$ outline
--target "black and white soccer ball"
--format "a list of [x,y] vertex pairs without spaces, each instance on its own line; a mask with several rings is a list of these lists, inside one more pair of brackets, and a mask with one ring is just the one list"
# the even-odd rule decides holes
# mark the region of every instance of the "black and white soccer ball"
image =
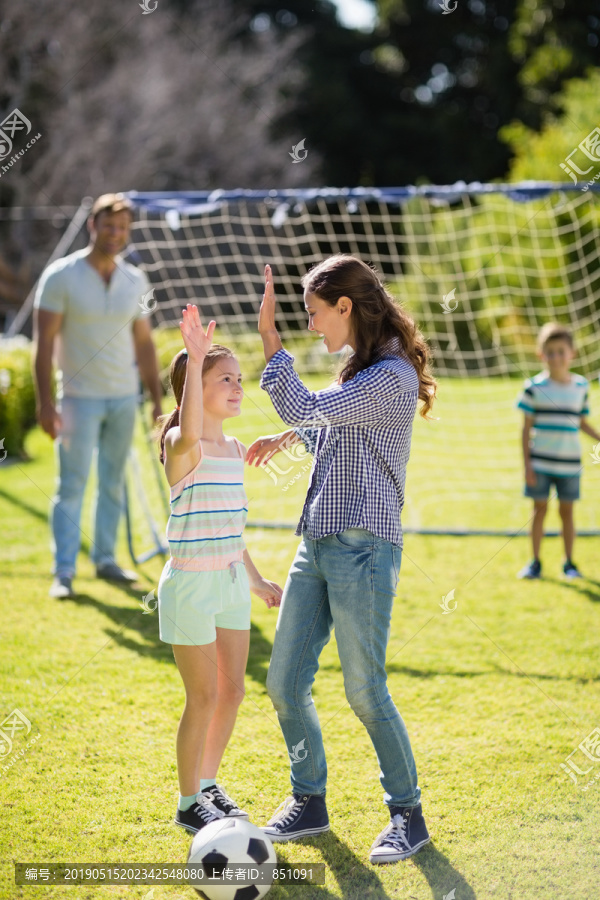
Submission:
[[[225,869],[233,869],[237,866],[277,865],[277,859],[272,842],[258,827],[241,818],[223,818],[208,824],[195,835],[190,848],[187,863],[188,868],[203,869],[205,878],[216,872],[221,872]],[[235,878],[222,884],[208,884],[202,879],[190,879],[190,884],[200,896],[209,900],[257,900],[268,893],[272,885],[268,883],[253,884],[243,883],[236,885]]]

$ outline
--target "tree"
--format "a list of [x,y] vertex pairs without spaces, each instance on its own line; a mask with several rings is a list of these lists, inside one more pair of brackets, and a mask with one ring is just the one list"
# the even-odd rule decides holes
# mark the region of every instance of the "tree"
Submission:
[[519,81],[524,93],[523,120],[534,127],[539,127],[546,113],[552,106],[553,99],[567,80],[583,74],[589,67],[600,64],[600,8],[596,0],[521,0],[510,35],[509,47],[512,55],[519,65]]
[[546,112],[540,132],[528,128],[519,122],[514,122],[502,129],[501,137],[511,148],[514,155],[510,169],[510,181],[533,180],[565,181],[572,186],[575,177],[582,187],[600,171],[600,145],[596,144],[596,163],[578,146],[600,124],[600,69],[590,69],[585,78],[572,79],[564,84],[562,90],[554,99],[554,112]]

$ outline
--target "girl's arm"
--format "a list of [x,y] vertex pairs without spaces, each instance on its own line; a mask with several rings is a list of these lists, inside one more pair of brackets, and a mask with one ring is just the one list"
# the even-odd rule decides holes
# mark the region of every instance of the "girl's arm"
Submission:
[[212,319],[205,333],[201,324],[197,307],[188,303],[183,312],[183,321],[179,323],[188,357],[183,395],[181,400],[179,425],[168,430],[165,440],[165,450],[172,455],[182,455],[187,454],[198,446],[202,434],[203,420],[203,404],[202,371],[205,357],[212,343],[212,337],[216,324]]
[[260,574],[251,559],[248,550],[244,549],[243,554],[243,558],[248,576],[250,587],[252,592],[265,601],[268,608],[275,607],[279,607],[283,591],[280,586],[273,582],[264,579]]

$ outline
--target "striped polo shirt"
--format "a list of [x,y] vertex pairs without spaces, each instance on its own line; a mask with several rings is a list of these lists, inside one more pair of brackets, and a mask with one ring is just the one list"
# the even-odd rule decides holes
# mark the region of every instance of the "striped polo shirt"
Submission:
[[588,396],[588,382],[583,376],[573,373],[569,383],[560,383],[552,380],[547,372],[543,372],[526,381],[516,406],[534,419],[531,433],[530,450],[532,468],[536,471],[561,476],[577,475],[581,469],[581,450],[579,433],[582,417],[589,415]]
[[235,457],[213,457],[203,453],[197,466],[181,480],[171,487],[170,496],[171,512],[166,529],[171,555],[171,564],[173,568],[192,571],[226,570],[232,562],[242,562],[245,544],[242,536],[247,517],[248,503],[243,483],[244,469],[243,453],[240,443],[234,438],[239,455]]

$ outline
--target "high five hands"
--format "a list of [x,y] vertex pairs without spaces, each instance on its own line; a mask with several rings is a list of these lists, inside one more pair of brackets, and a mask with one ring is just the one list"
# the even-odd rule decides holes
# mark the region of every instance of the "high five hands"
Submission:
[[212,338],[216,325],[215,321],[211,319],[205,332],[200,320],[197,306],[188,303],[186,307],[182,312],[183,320],[179,323],[182,336],[188,355],[188,361],[202,363],[212,344]]
[[273,278],[271,267],[267,264],[264,271],[265,277],[265,288],[259,314],[258,329],[261,336],[276,331],[275,316],[276,299],[275,296]]
[[283,346],[277,332],[275,321],[276,300],[275,296],[273,278],[271,267],[267,264],[265,267],[265,288],[259,314],[258,329],[263,341],[265,360],[268,362],[275,353]]

